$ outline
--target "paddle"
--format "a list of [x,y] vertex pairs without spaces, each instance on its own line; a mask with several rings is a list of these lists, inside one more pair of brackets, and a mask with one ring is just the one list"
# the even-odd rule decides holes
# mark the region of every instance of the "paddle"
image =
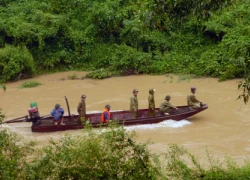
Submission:
[[[2,122],[3,123],[10,123],[25,122],[29,122],[28,119],[29,121],[28,116],[28,115],[24,116],[23,116],[9,120]],[[43,119],[52,116],[50,115],[44,115],[46,116],[41,116],[40,119]]]
[[23,116],[9,120],[2,122],[5,123],[9,123],[22,122],[27,120],[28,119],[28,115],[24,116]]

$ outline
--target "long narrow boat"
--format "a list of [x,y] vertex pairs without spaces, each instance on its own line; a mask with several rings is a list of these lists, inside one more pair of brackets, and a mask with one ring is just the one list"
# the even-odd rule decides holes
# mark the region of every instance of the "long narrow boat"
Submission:
[[[187,106],[178,106],[178,110],[172,109],[170,115],[162,115],[159,113],[159,109],[156,109],[155,112],[156,115],[153,117],[149,117],[148,114],[148,109],[140,109],[138,112],[136,120],[132,118],[132,114],[131,112],[127,110],[121,111],[111,112],[111,119],[116,120],[117,120],[118,124],[124,125],[126,126],[131,125],[150,124],[157,123],[161,122],[165,120],[176,120],[176,121],[188,118],[208,108],[207,104],[203,104],[201,108],[197,109],[191,109]],[[69,116],[65,116],[63,117],[65,125],[54,125],[52,117],[45,117],[41,118],[38,122],[34,123],[33,123],[31,128],[33,132],[49,132],[62,131],[69,130],[80,129],[84,128],[84,124],[79,120],[79,115],[71,115]],[[101,113],[96,113],[92,114],[88,114],[86,115],[86,119],[88,119],[93,127],[101,127],[106,126],[109,124],[107,123],[102,123],[100,122],[101,118]]]

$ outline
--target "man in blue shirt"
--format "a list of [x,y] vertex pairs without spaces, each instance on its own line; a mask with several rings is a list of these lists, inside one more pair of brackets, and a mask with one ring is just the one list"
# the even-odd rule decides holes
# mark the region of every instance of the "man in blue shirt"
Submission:
[[56,108],[51,111],[51,115],[53,116],[54,122],[55,125],[59,124],[61,125],[65,125],[63,122],[63,118],[64,110],[65,109],[61,108],[59,104],[56,104],[55,107]]

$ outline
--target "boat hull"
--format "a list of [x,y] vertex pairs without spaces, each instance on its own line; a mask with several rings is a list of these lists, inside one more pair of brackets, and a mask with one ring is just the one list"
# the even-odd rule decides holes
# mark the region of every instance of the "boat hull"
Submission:
[[[165,120],[174,120],[178,121],[192,116],[208,108],[208,106],[204,104],[201,108],[192,110],[187,106],[180,106],[179,105],[178,110],[172,109],[172,110],[169,115],[162,115],[159,113],[159,109],[156,109],[155,112],[156,115],[153,117],[149,117],[148,114],[148,109],[140,109],[138,113],[137,114],[137,118],[135,119],[132,118],[132,113],[128,111],[123,111],[111,112],[111,119],[117,120],[117,124],[128,126],[132,125],[151,124],[157,123],[161,122]],[[31,128],[33,133],[34,132],[50,132],[70,130],[80,129],[84,128],[84,124],[79,120],[79,115],[73,115],[69,116],[64,116],[64,121],[65,125],[55,125],[54,126],[52,117],[48,117],[41,119],[40,123],[38,124],[33,124]],[[101,113],[96,113],[94,114],[88,114],[87,113],[86,118],[90,120],[90,124],[95,128],[100,127],[104,127],[108,125],[108,123],[101,123],[100,121],[101,117]]]

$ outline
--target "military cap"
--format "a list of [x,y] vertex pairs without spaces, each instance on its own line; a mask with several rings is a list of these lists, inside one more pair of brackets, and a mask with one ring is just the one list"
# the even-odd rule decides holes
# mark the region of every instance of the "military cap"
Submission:
[[86,95],[84,94],[80,97],[82,98],[86,98]]
[[111,109],[109,108],[112,107],[108,104],[104,106],[106,107],[105,108]]
[[196,87],[191,87],[191,91],[196,90]]
[[167,100],[171,99],[172,98],[168,95],[164,98]]
[[134,88],[133,93],[138,92],[139,92],[136,88],[135,90]]

